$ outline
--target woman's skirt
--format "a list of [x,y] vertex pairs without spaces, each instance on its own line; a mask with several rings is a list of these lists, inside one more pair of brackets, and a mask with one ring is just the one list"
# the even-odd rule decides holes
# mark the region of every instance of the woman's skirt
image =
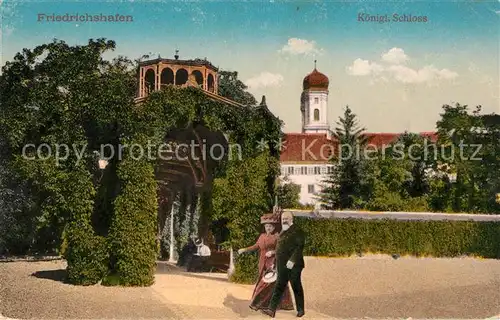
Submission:
[[[259,310],[264,308],[268,308],[273,292],[276,282],[270,283],[265,283],[263,280],[263,274],[261,274],[255,288],[250,306],[254,310]],[[279,305],[277,309],[286,310],[292,310],[294,309],[289,286],[287,285]]]

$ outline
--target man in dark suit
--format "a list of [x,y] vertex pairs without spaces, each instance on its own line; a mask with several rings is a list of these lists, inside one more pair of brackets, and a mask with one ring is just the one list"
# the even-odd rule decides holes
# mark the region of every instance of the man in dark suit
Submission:
[[262,309],[263,313],[274,318],[276,310],[278,306],[288,282],[290,282],[295,297],[297,313],[297,317],[301,317],[305,315],[304,308],[304,294],[301,279],[301,274],[305,265],[303,257],[303,251],[305,239],[304,232],[297,226],[293,224],[293,215],[289,212],[284,212],[281,218],[282,228],[275,252],[278,277],[268,309]]

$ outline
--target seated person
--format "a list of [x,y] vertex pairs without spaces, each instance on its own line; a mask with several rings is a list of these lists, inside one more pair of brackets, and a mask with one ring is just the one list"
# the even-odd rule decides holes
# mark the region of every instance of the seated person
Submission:
[[187,267],[187,271],[192,272],[201,272],[208,271],[209,266],[208,265],[208,261],[211,255],[210,248],[204,244],[202,239],[198,239],[194,242],[197,248],[197,252],[193,255],[191,260]]
[[192,258],[193,254],[197,253],[197,248],[192,237],[191,237],[181,250],[177,264],[179,266],[183,266],[187,265]]

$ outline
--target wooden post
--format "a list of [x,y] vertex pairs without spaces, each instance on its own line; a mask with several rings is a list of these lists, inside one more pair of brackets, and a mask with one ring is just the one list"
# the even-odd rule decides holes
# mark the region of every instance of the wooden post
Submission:
[[230,279],[232,275],[233,275],[235,271],[234,258],[234,254],[232,246],[230,248],[230,262],[228,270],[228,279]]
[[175,239],[174,234],[174,211],[176,207],[177,201],[176,203],[175,199],[172,205],[170,217],[170,239],[169,262],[173,263],[175,262],[174,255],[174,243]]

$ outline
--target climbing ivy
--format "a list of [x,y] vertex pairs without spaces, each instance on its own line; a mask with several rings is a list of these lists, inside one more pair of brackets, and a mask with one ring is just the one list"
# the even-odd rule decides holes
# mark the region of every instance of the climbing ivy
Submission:
[[[109,237],[112,270],[110,276],[118,279],[118,283],[122,285],[151,285],[154,281],[155,264],[158,250],[158,245],[156,241],[156,217],[158,210],[158,205],[156,193],[156,184],[153,165],[145,158],[137,160],[133,159],[131,155],[126,155],[118,169],[118,176],[120,180],[120,193],[115,202],[115,210]],[[135,139],[124,141],[141,145],[146,145],[148,137],[143,135],[138,135]]]
[[[230,239],[229,246],[235,249],[246,247],[253,245],[258,237],[260,231],[260,216],[269,210],[267,183],[267,176],[271,170],[269,166],[269,153],[263,152],[254,157],[230,163],[225,177],[216,179],[214,183],[214,214],[216,218],[225,218],[229,220]],[[232,280],[237,282],[250,283],[254,282],[257,272],[256,257],[250,258],[243,256],[236,259],[236,268],[235,272],[232,276]]]
[[[202,238],[207,238],[210,221],[219,218],[228,218],[232,246],[247,246],[249,239],[255,239],[258,234],[260,216],[270,209],[269,176],[276,173],[277,159],[273,158],[271,148],[257,151],[255,140],[279,137],[279,133],[265,131],[272,123],[266,122],[268,113],[264,113],[262,108],[243,107],[239,108],[225,106],[219,102],[208,100],[200,90],[193,88],[181,88],[170,86],[159,92],[153,93],[141,107],[140,119],[141,125],[137,126],[138,131],[142,131],[143,139],[152,139],[156,143],[160,143],[163,136],[172,129],[185,127],[193,123],[201,123],[212,131],[221,131],[229,134],[231,142],[239,144],[243,149],[243,158],[239,158],[237,154],[233,154],[230,160],[224,163],[225,168],[219,171],[214,183],[214,188],[205,189],[199,196],[200,200],[199,213],[199,231]],[[142,210],[153,213],[157,211],[157,203],[152,198],[147,202],[138,201],[138,199],[149,199],[152,194],[150,188],[141,185],[141,181],[152,181],[152,171],[141,171],[141,175],[130,176],[132,170],[139,170],[130,168],[122,170],[127,173],[122,182],[134,181],[134,194],[118,196],[117,201],[135,201],[134,209],[127,209],[127,211],[141,216],[141,220],[150,222],[149,226],[153,227],[156,222],[154,215],[141,215]],[[131,257],[122,261],[117,257],[114,263],[124,269],[143,273],[134,278],[141,278],[147,285],[152,278],[145,265],[146,256],[137,261]],[[136,237],[140,231],[144,239],[152,239],[153,232],[148,228],[131,232],[128,227],[118,232],[125,237]],[[123,223],[119,214],[121,207],[115,204],[116,223]],[[116,232],[110,237],[114,241],[120,237]],[[144,204],[144,208],[137,208],[136,202]],[[186,217],[179,217],[176,224],[180,223]],[[134,244],[143,248],[146,243]],[[251,268],[257,267],[252,264],[244,264]],[[127,162],[123,161],[119,168],[125,166]],[[147,248],[153,248],[151,240]],[[148,257],[155,257],[152,251]],[[240,281],[247,281],[243,279],[234,278]],[[128,221],[135,221],[131,217]],[[142,266],[137,269],[136,264]],[[242,274],[249,273],[245,270]],[[177,240],[181,235],[177,234]]]
[[[112,158],[104,171],[98,170],[96,154],[102,145],[112,146],[116,152],[120,146],[139,144],[146,150],[148,145],[158,146],[171,131],[199,123],[213,132],[227,133],[231,141],[241,146],[243,158],[226,159],[211,169],[215,178],[214,189],[208,188],[201,193],[188,198],[199,203],[183,203],[183,209],[192,208],[201,232],[206,232],[211,220],[220,217],[228,218],[232,245],[241,247],[258,235],[259,216],[270,209],[279,152],[274,149],[274,143],[281,135],[281,122],[272,115],[263,104],[257,106],[249,93],[234,92],[247,89],[234,75],[225,79],[220,91],[250,105],[242,107],[235,107],[210,99],[198,88],[183,88],[168,86],[149,95],[143,103],[134,104],[137,83],[134,63],[122,57],[109,61],[102,58],[104,52],[115,49],[115,42],[103,39],[91,40],[85,46],[71,46],[59,40],[17,54],[12,61],[7,63],[0,78],[0,140],[7,155],[4,161],[19,183],[26,181],[30,203],[38,210],[34,219],[52,238],[46,241],[51,246],[59,246],[68,263],[68,280],[74,284],[89,285],[103,280],[103,284],[136,285],[150,285],[153,281],[155,262],[159,249],[156,224],[158,207],[155,173],[156,160],[143,158],[137,160],[132,157],[129,149],[125,148],[121,159]],[[24,146],[32,143],[36,146],[45,143],[54,148],[57,143],[77,147],[80,154],[70,150],[69,156],[59,163],[52,158],[45,160],[28,160],[22,156]],[[192,218],[177,217],[176,225],[192,232]],[[262,139],[270,141],[268,150],[256,150],[257,141]],[[176,234],[177,242],[186,240],[186,235]],[[151,154],[155,155],[157,151],[154,146]]]

